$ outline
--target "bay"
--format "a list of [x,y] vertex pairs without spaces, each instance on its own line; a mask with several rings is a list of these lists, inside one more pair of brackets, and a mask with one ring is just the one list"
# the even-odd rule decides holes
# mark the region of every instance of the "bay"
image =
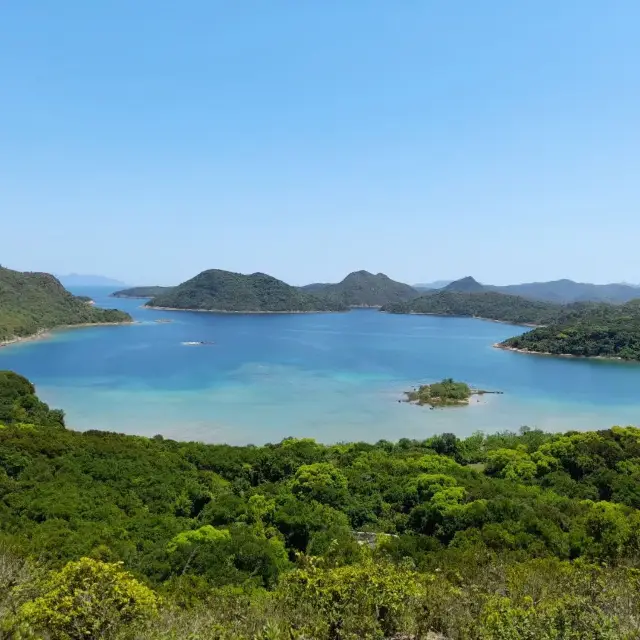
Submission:
[[[74,289],[74,293],[92,296],[99,306],[120,308],[134,315],[135,325],[76,329],[54,332],[53,338],[0,348],[0,368],[18,371],[34,382],[42,399],[66,411],[68,427],[79,429],[101,429],[135,434],[237,444],[274,442],[288,436],[311,437],[323,442],[412,438],[421,438],[448,431],[464,437],[476,431],[516,430],[523,425],[551,430],[581,430],[640,423],[640,368],[638,364],[523,355],[495,349],[492,344],[524,330],[520,327],[472,319],[389,315],[371,309],[332,314],[253,315],[158,311],[142,308],[144,301],[109,298],[109,289]],[[504,395],[485,396],[468,407],[431,410],[399,402],[405,389],[449,376],[482,388],[504,391]],[[188,341],[213,341],[214,345],[188,346]]]

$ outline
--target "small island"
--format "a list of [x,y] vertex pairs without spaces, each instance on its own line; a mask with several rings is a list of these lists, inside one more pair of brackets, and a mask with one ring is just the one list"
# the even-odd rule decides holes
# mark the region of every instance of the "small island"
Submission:
[[503,392],[495,391],[489,391],[473,388],[463,382],[456,381],[451,378],[446,378],[439,382],[420,386],[416,389],[404,393],[407,397],[407,402],[419,405],[429,405],[433,408],[435,407],[468,405],[471,397],[475,395],[483,395],[489,393],[501,394]]

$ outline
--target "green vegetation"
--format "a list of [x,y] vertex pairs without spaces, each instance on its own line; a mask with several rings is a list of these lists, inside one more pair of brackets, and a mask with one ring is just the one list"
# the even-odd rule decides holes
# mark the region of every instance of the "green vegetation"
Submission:
[[502,286],[488,285],[482,285],[470,276],[453,282],[443,287],[445,291],[471,292],[491,291],[535,300],[539,300],[561,304],[568,304],[578,302],[594,302],[616,304],[621,304],[640,297],[640,287],[632,285],[617,283],[599,285],[587,283],[580,283],[565,279],[555,281],[526,283]]
[[181,309],[240,312],[308,312],[338,311],[347,309],[344,304],[306,293],[266,274],[258,273],[247,275],[214,269],[205,271],[176,287],[169,292],[156,297],[146,304],[150,307],[161,307]]
[[392,280],[383,273],[373,274],[366,271],[359,271],[348,274],[339,284],[312,284],[302,288],[302,290],[327,298],[341,305],[349,307],[380,307],[387,304],[411,299],[419,295],[418,291],[408,285]]
[[503,342],[500,346],[513,349],[552,354],[561,354],[585,357],[619,358],[626,360],[640,360],[640,301],[636,300],[620,306],[599,305],[585,308],[581,313],[570,313],[551,325],[539,328]]
[[[476,434],[462,441],[450,433],[426,439],[321,445],[310,439],[288,439],[276,445],[236,447],[130,436],[94,431],[76,433],[51,422],[26,380],[7,372],[0,377],[3,426],[0,431],[0,634],[9,638],[176,640],[180,638],[211,640],[315,638],[321,640],[406,637],[427,638],[430,631],[452,640],[518,640],[524,638],[564,640],[631,640],[640,634],[640,429],[622,426],[597,432],[554,434],[523,428],[520,433]],[[375,533],[373,545],[358,545],[353,531]]]
[[454,281],[443,287],[442,291],[447,291],[467,293],[475,293],[483,291],[487,289],[486,287],[470,276]]
[[151,298],[171,292],[175,287],[155,286],[141,286],[139,287],[134,287],[116,291],[110,295],[113,297],[120,298]]
[[419,386],[416,390],[406,392],[408,401],[421,405],[427,404],[433,407],[440,406],[451,406],[467,404],[473,392],[471,388],[466,383],[454,381],[451,377],[443,380],[441,382]]
[[517,324],[544,324],[554,320],[562,313],[564,307],[552,303],[537,301],[490,291],[476,293],[443,290],[421,296],[409,301],[384,306],[382,310],[391,313],[410,313],[483,318]]
[[94,303],[93,299],[89,296],[81,295],[76,295],[75,298],[80,301],[85,303],[86,304],[92,304]]
[[126,313],[116,310],[106,310],[93,307],[64,289],[58,280],[50,274],[40,273],[19,272],[0,267],[0,343],[17,338],[30,336],[44,330],[62,326],[103,323],[115,323],[131,321],[131,317]]

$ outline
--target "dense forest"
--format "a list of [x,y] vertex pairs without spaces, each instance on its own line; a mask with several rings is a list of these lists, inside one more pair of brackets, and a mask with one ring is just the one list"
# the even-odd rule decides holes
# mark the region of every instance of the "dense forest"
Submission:
[[111,294],[112,297],[121,298],[152,298],[172,291],[175,287],[157,286],[142,286],[138,287],[134,287],[116,291]]
[[501,346],[513,349],[552,354],[561,354],[585,357],[597,357],[618,358],[626,360],[640,360],[640,301],[636,300],[620,306],[597,305],[584,307],[579,313],[574,309],[549,326],[540,327],[524,334],[504,341]]
[[35,334],[39,331],[67,325],[103,323],[114,323],[131,321],[129,314],[116,310],[106,310],[93,307],[84,300],[69,293],[54,276],[44,273],[18,272],[0,266],[0,343],[6,341]]
[[213,269],[204,272],[148,302],[146,306],[182,309],[241,312],[313,312],[346,310],[346,305],[304,292],[269,275],[258,273],[248,275]]
[[416,297],[420,294],[416,289],[406,284],[392,280],[383,273],[373,274],[366,271],[358,271],[349,274],[341,282],[334,284],[323,284],[317,283],[300,288],[304,291],[327,298],[348,307],[380,307],[387,304],[411,299]]
[[287,439],[276,445],[236,447],[130,436],[94,431],[79,433],[64,429],[60,414],[39,403],[28,381],[6,372],[0,380],[0,556],[0,624],[7,638],[94,639],[280,639],[433,638],[435,633],[452,640],[582,639],[605,640],[637,638],[640,631],[640,429],[621,427],[586,433],[551,434],[522,428],[519,433],[477,434],[463,440],[449,434],[424,439],[323,445],[311,440]]
[[381,310],[391,313],[411,313],[483,318],[518,324],[545,324],[554,320],[562,313],[563,309],[561,305],[488,291],[478,292],[466,292],[451,290],[440,290],[405,302],[401,302],[383,306]]

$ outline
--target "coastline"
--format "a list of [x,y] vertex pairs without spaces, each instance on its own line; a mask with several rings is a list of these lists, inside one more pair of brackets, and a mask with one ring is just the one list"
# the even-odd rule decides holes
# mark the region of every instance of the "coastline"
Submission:
[[447,314],[442,314],[427,312],[416,312],[412,311],[405,313],[398,313],[382,310],[383,313],[387,313],[393,315],[413,315],[428,316],[448,318],[462,318],[475,319],[509,325],[526,327],[531,328],[538,328],[546,326],[532,323],[527,323],[489,318],[478,316]]
[[116,326],[133,324],[136,322],[132,320],[133,321],[112,322],[86,323],[66,325],[62,325],[51,328],[43,329],[39,329],[36,333],[25,336],[15,336],[9,339],[0,341],[0,348],[23,343],[47,339],[52,337],[53,333],[61,330],[65,331],[70,329],[95,327],[100,326]]
[[547,352],[536,351],[512,347],[504,345],[501,343],[494,343],[492,347],[503,350],[529,355],[566,358],[592,360],[599,360],[623,362],[635,362],[632,360],[626,360],[620,357],[612,356],[584,356],[572,354],[559,354]]
[[324,310],[304,311],[251,311],[247,310],[239,311],[228,310],[208,309],[173,308],[169,307],[163,307],[142,305],[142,308],[150,310],[171,311],[184,311],[205,313],[228,314],[232,314],[245,315],[249,314],[254,315],[262,315],[277,314],[281,315],[302,314],[314,314],[337,313],[345,313],[349,311],[348,309],[337,311]]

